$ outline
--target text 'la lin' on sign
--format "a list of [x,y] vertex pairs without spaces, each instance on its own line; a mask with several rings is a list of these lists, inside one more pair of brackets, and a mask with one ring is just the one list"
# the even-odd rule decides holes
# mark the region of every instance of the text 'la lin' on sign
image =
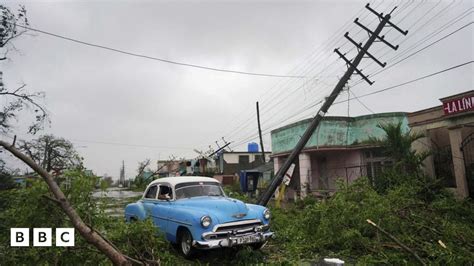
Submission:
[[470,95],[471,96],[465,96],[460,98],[452,99],[443,102],[443,107],[445,115],[450,115],[469,111],[474,110],[474,96]]

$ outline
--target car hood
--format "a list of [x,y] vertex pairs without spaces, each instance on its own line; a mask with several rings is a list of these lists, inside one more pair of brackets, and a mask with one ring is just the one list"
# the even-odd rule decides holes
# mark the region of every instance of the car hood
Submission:
[[182,206],[186,208],[190,208],[194,209],[199,210],[206,213],[212,217],[210,218],[217,219],[219,223],[224,223],[238,220],[251,219],[255,219],[255,217],[248,217],[249,211],[247,205],[243,202],[235,199],[223,197],[203,196],[201,197],[196,197],[187,199],[183,199],[176,201],[176,205]]

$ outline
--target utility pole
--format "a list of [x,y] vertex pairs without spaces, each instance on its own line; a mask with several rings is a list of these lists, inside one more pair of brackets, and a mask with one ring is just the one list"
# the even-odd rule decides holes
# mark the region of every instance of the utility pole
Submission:
[[120,173],[119,186],[121,185],[123,186],[125,182],[125,170],[124,161],[122,161],[122,166],[120,170]]
[[256,105],[257,118],[258,128],[259,136],[261,149],[262,159],[262,163],[265,164],[265,153],[263,143],[261,128],[260,120],[259,107],[259,103],[257,100]]
[[392,11],[391,13],[384,16],[383,13],[379,13],[372,9],[368,3],[365,7],[379,18],[380,22],[376,29],[373,32],[360,23],[359,22],[357,17],[354,22],[355,23],[368,32],[369,38],[363,47],[361,43],[357,43],[350,38],[348,32],[344,36],[357,46],[359,52],[352,62],[345,57],[338,49],[333,50],[346,62],[348,69],[339,81],[318,112],[311,122],[308,127],[283,165],[277,172],[271,183],[267,189],[262,195],[258,201],[259,206],[260,205],[266,206],[277,188],[281,183],[285,174],[291,165],[296,159],[320,123],[326,113],[346,84],[354,72],[358,74],[371,85],[374,84],[356,67],[366,55],[383,67],[387,64],[386,63],[382,63],[367,51],[376,40],[384,43],[396,51],[399,45],[393,46],[384,39],[385,36],[379,36],[382,30],[387,24],[395,29],[404,35],[408,34],[408,31],[403,31],[395,25],[389,21],[391,17],[390,15],[396,7]]

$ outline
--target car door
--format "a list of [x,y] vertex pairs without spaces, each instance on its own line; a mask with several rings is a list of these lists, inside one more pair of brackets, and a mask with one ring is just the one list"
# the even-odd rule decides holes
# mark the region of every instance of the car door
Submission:
[[146,215],[146,217],[150,217],[152,210],[155,205],[157,200],[158,190],[158,185],[153,185],[149,187],[145,194],[145,195],[142,200],[145,209]]
[[154,208],[152,214],[155,223],[163,232],[167,232],[168,227],[170,222],[169,211],[174,201],[174,199],[171,188],[168,184],[160,184],[158,188],[157,200]]

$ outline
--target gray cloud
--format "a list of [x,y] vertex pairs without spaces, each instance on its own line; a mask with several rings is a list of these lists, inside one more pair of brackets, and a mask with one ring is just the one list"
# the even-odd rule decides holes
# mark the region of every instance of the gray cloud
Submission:
[[[52,115],[52,126],[46,131],[75,141],[84,157],[86,164],[98,174],[118,175],[121,161],[125,159],[128,177],[134,175],[137,162],[146,158],[163,159],[172,154],[189,157],[196,156],[192,148],[204,148],[228,132],[228,140],[240,141],[246,136],[256,133],[254,104],[257,99],[261,101],[263,124],[269,126],[298,109],[327,95],[339,76],[344,73],[344,65],[340,60],[335,64],[338,68],[318,76],[319,80],[303,85],[303,81],[288,80],[289,85],[268,90],[281,80],[277,78],[257,77],[207,71],[136,58],[69,42],[40,34],[18,38],[14,45],[22,52],[13,54],[10,62],[2,63],[5,81],[13,85],[23,80],[30,88],[47,92],[46,104]],[[161,1],[156,2],[130,1],[112,2],[70,1],[66,2],[25,2],[32,27],[102,45],[177,61],[235,70],[276,74],[286,74],[330,38],[344,25],[338,39],[348,30],[361,41],[367,36],[348,21],[364,7],[364,1],[187,1],[183,2]],[[374,86],[361,85],[354,87],[354,93],[361,94],[393,85],[473,59],[473,31],[470,27],[374,78]],[[376,112],[401,111],[413,111],[438,105],[438,98],[473,88],[473,65],[388,92],[364,98],[363,102]],[[400,5],[400,14],[394,13],[393,21],[406,28],[423,25],[426,11],[438,3],[429,1],[418,6],[418,1],[386,1],[373,3],[386,13],[395,3]],[[414,43],[465,10],[472,7],[472,1],[459,1],[444,11],[444,15],[434,20],[401,45],[400,50]],[[342,41],[324,48],[323,56],[330,55],[327,61],[316,64],[310,74],[314,75],[338,58],[331,51],[339,46],[346,51],[352,47],[347,41]],[[77,140],[173,147],[177,148],[148,148],[81,142]],[[387,48],[378,43],[374,48],[383,60],[388,60],[401,51],[391,51],[385,55]],[[358,115],[369,112],[353,100],[350,104],[350,115]],[[339,104],[331,109],[330,115],[343,115],[347,113],[347,104]],[[439,37],[468,22],[472,14],[442,33]],[[404,39],[391,31],[386,38],[398,43]],[[367,24],[375,18],[361,10],[361,19]],[[380,68],[374,65],[366,67],[368,59],[361,65],[370,73]],[[442,1],[435,11],[452,3]],[[248,125],[238,130],[236,126],[248,120]],[[283,98],[282,104],[270,109],[271,105]],[[302,84],[304,88],[290,94],[289,92]],[[267,134],[264,140],[268,149],[270,142]]]

